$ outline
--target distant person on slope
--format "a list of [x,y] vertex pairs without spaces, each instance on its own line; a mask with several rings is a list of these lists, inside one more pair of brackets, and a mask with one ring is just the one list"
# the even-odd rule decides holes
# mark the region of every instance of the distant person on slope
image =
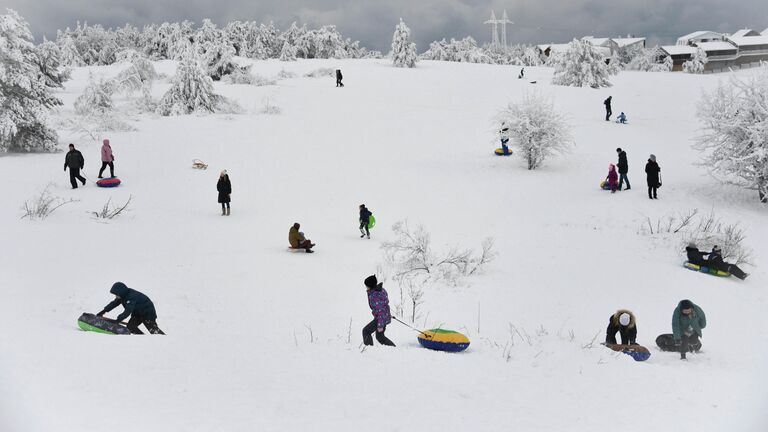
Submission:
[[227,170],[223,170],[220,174],[217,184],[218,197],[218,201],[221,205],[222,211],[222,215],[230,215],[230,207],[232,188],[230,180],[228,176]]
[[626,152],[621,149],[622,148],[617,148],[616,150],[618,154],[618,162],[617,166],[620,177],[619,179],[618,190],[621,191],[623,183],[626,182],[626,191],[631,189],[630,183],[627,176],[628,170],[628,164]]
[[719,246],[715,245],[709,255],[708,266],[717,270],[725,271],[729,273],[742,280],[743,280],[749,275],[744,272],[736,265],[725,262],[722,256],[722,252]]
[[689,263],[694,264],[701,266],[708,266],[708,261],[703,257],[710,254],[709,253],[700,251],[697,246],[694,242],[690,242],[685,248],[687,257]]
[[525,67],[521,68],[518,78],[520,79],[524,78],[524,68]]
[[616,335],[617,331],[620,335],[622,345],[636,345],[637,330],[636,323],[636,319],[634,315],[630,310],[620,309],[615,312],[609,319],[609,323],[606,332],[605,344],[617,344]]
[[502,122],[501,128],[499,132],[501,142],[501,146],[504,155],[508,155],[509,151],[508,144],[510,139],[509,136],[509,129],[505,122]]
[[656,161],[656,155],[651,154],[645,167],[645,171],[647,175],[648,195],[650,199],[657,199],[657,189],[659,185],[660,181],[660,167]]
[[344,87],[344,85],[342,82],[343,77],[340,69],[337,69],[336,72],[336,87]]
[[76,180],[80,180],[84,186],[87,180],[80,175],[80,170],[84,168],[84,159],[81,153],[77,150],[75,148],[74,144],[69,144],[69,151],[65,157],[64,170],[66,171],[68,167],[70,171],[70,181],[73,190],[78,188]]
[[680,349],[681,359],[686,360],[686,352],[697,351],[702,347],[698,337],[702,337],[702,329],[706,327],[706,317],[703,310],[688,299],[680,301],[673,313],[672,322],[673,337],[676,343],[680,342]]
[[158,327],[156,322],[157,316],[153,303],[147,296],[140,292],[127,287],[123,282],[116,282],[109,291],[117,297],[107,305],[96,315],[100,317],[120,305],[124,306],[124,310],[116,319],[117,323],[129,316],[131,317],[126,326],[132,334],[144,334],[138,327],[142,323],[151,334],[165,334]]
[[111,147],[109,139],[104,139],[103,144],[101,150],[101,155],[102,165],[99,171],[98,178],[103,178],[102,176],[103,172],[108,165],[110,169],[110,177],[114,178],[114,156]]
[[612,96],[609,96],[604,102],[605,107],[606,111],[606,116],[605,120],[608,121],[610,120],[610,116],[612,115],[612,111],[611,106]]
[[359,228],[361,233],[360,239],[366,236],[370,239],[370,232],[368,227],[370,222],[370,218],[372,214],[366,207],[364,203],[359,206],[359,218],[360,224]]
[[305,238],[304,233],[299,231],[300,225],[299,223],[294,223],[292,227],[289,230],[289,243],[292,249],[305,249],[305,253],[312,253],[314,252],[310,249],[316,245],[309,240]]
[[611,164],[609,164],[609,171],[607,176],[606,179],[608,182],[611,192],[611,193],[615,193],[616,190],[618,185],[618,174],[617,174],[615,165]]
[[617,117],[617,121],[622,124],[625,124],[626,122],[626,116],[624,112],[621,112],[619,116]]
[[364,345],[373,346],[372,334],[376,332],[376,339],[381,345],[394,346],[396,345],[385,336],[386,326],[391,322],[391,318],[388,295],[381,282],[379,284],[375,275],[371,275],[363,281],[367,291],[368,302],[374,318],[370,323],[363,328],[362,332]]

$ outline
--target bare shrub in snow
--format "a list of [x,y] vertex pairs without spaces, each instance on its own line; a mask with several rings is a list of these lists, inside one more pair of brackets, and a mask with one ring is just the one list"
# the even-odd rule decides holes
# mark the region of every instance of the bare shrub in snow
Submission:
[[273,115],[278,115],[282,113],[282,109],[272,101],[272,99],[268,97],[262,98],[262,105],[259,112],[262,114]]
[[396,67],[406,67],[411,68],[415,67],[417,60],[416,44],[410,41],[410,30],[401,18],[399,23],[396,27],[394,32],[391,46],[392,52],[393,65]]
[[617,67],[606,64],[604,57],[590,41],[574,39],[569,45],[567,50],[563,53],[553,57],[552,64],[555,69],[552,84],[579,87],[588,86],[593,88],[610,87],[609,77],[619,72]]
[[727,84],[720,84],[713,92],[704,92],[698,108],[698,116],[704,125],[704,133],[693,147],[704,155],[701,164],[709,169],[712,174],[722,182],[736,185],[746,189],[757,190],[761,203],[768,203],[768,65],[763,65],[757,73],[747,78],[741,79],[733,76]]
[[127,209],[132,199],[132,195],[130,195],[127,201],[121,206],[115,206],[111,204],[111,199],[110,197],[103,206],[101,210],[92,212],[96,218],[103,219],[112,219],[118,216]]
[[329,76],[334,76],[335,72],[335,69],[331,68],[318,68],[304,74],[306,75],[303,76],[308,77],[315,78]]
[[46,218],[63,205],[77,201],[73,199],[65,200],[62,198],[51,195],[49,191],[49,187],[47,187],[39,193],[39,195],[24,203],[23,208],[24,213],[21,218],[27,218],[31,220],[41,220]]
[[294,78],[297,76],[294,72],[288,71],[284,69],[282,69],[278,72],[277,77],[277,79],[289,79]]
[[708,63],[708,58],[706,53],[702,48],[697,48],[691,59],[683,63],[683,71],[687,73],[698,74],[702,74],[705,68],[705,64]]
[[566,121],[564,115],[556,111],[551,101],[534,93],[529,93],[518,103],[509,103],[507,107],[498,113],[493,120],[495,127],[502,124],[509,128],[509,136],[511,140],[511,145],[518,148],[527,162],[528,170],[536,169],[550,156],[567,152],[572,145],[572,138],[569,131],[569,126]]
[[177,115],[184,115],[196,112],[217,112],[226,102],[225,98],[214,92],[212,80],[199,65],[198,58],[194,49],[190,46],[179,63],[170,88],[164,95],[158,105],[156,112],[162,116]]

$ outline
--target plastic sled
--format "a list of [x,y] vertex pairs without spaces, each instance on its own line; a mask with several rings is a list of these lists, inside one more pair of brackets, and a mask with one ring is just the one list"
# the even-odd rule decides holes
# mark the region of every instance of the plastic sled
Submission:
[[88,313],[83,313],[78,320],[78,324],[79,328],[85,331],[89,331],[106,334],[117,335],[131,335],[130,331],[125,327],[114,321],[110,320]]
[[513,154],[512,150],[509,150],[508,153],[504,153],[504,152],[502,148],[498,148],[493,152],[498,156],[509,156]]
[[420,333],[418,337],[419,344],[424,347],[433,350],[452,352],[457,352],[464,351],[470,344],[469,339],[464,335],[458,332],[442,329],[432,329]]
[[193,159],[193,162],[192,167],[196,169],[200,169],[204,170],[208,169],[206,168],[209,166],[199,159]]
[[615,351],[621,352],[630,356],[636,361],[644,361],[648,359],[651,355],[650,351],[646,348],[640,345],[632,345],[610,344],[605,344],[605,346]]
[[112,178],[107,178],[98,180],[96,183],[99,187],[111,188],[119,186],[121,184],[121,180],[119,178],[115,177],[110,177]]
[[705,266],[701,266],[696,264],[694,264],[687,261],[683,264],[685,268],[690,270],[705,273],[716,276],[723,277],[730,277],[731,275],[730,273],[725,271],[719,270]]
[[[660,334],[656,339],[656,343],[659,348],[663,351],[670,352],[680,352],[681,343],[679,341],[675,341],[673,334]],[[701,350],[702,344],[700,340],[697,344],[690,345],[690,349],[694,351]]]
[[608,182],[609,181],[604,180],[600,182],[600,188],[604,190],[611,190],[610,186]]
[[368,228],[369,230],[373,228],[376,224],[376,220],[374,216],[372,215],[369,216]]

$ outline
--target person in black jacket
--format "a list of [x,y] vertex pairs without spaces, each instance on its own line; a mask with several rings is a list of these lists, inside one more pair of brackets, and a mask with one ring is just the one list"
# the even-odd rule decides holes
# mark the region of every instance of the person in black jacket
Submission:
[[125,309],[116,319],[117,323],[130,316],[130,318],[126,326],[132,334],[144,334],[138,327],[142,323],[151,334],[166,334],[158,328],[156,321],[157,317],[154,305],[150,299],[142,293],[127,287],[123,282],[115,282],[109,291],[117,297],[107,305],[96,315],[101,317],[121,304]]
[[686,252],[689,263],[694,264],[701,266],[708,266],[708,261],[703,257],[710,254],[709,253],[700,251],[695,243],[691,242],[686,248]]
[[630,190],[631,186],[629,180],[627,176],[628,170],[628,164],[626,152],[621,149],[622,148],[617,148],[616,150],[618,154],[618,164],[617,164],[619,175],[619,181],[618,190],[621,191],[623,183],[626,181],[626,190]]
[[606,110],[606,116],[605,121],[609,121],[611,114],[612,116],[612,111],[611,106],[612,96],[609,96],[604,102],[604,103]]
[[647,175],[648,195],[650,199],[657,199],[657,189],[659,185],[660,181],[660,168],[656,160],[656,155],[651,154],[645,167],[645,171]]
[[605,343],[608,344],[617,344],[616,335],[617,331],[620,335],[622,345],[636,345],[637,330],[636,323],[636,319],[634,315],[630,310],[620,309],[610,316],[607,329]]
[[740,279],[743,280],[749,275],[744,272],[736,265],[725,262],[722,256],[722,252],[719,246],[715,245],[709,255],[708,264],[709,267],[714,269],[728,272]]
[[217,183],[218,201],[221,205],[222,209],[222,215],[230,215],[230,203],[231,199],[230,197],[232,190],[231,183],[226,170],[223,170],[220,174],[219,179]]
[[344,85],[342,82],[343,77],[340,69],[337,69],[336,72],[336,87],[344,87]]
[[69,144],[69,151],[65,157],[64,170],[66,171],[68,167],[70,171],[70,181],[73,190],[78,188],[76,180],[80,180],[84,186],[87,180],[80,175],[80,170],[84,168],[84,159],[81,153],[77,150],[75,148],[74,144]]
[[360,238],[367,236],[370,240],[370,232],[368,227],[372,213],[366,208],[365,204],[361,204],[359,207],[360,212],[359,215],[360,226],[359,227],[361,234]]

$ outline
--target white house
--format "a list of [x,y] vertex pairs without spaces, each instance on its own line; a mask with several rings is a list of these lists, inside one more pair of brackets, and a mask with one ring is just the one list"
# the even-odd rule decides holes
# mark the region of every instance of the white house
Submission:
[[708,42],[722,40],[726,37],[721,33],[710,31],[697,31],[692,33],[682,36],[677,40],[677,45],[691,45],[700,42]]
[[710,31],[698,31],[678,38],[676,46],[661,46],[662,50],[673,59],[673,70],[681,70],[683,63],[691,58],[698,48],[705,51],[709,60],[705,66],[705,70],[722,70],[768,60],[768,36],[751,29],[740,29],[732,35],[728,35]]

